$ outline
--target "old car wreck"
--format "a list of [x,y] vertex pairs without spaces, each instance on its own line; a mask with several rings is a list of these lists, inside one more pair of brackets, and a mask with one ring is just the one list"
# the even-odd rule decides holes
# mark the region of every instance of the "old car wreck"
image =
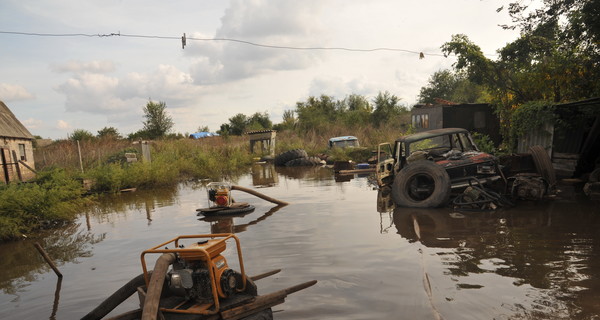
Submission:
[[449,204],[451,199],[454,207],[469,207],[481,209],[494,209],[499,206],[512,205],[511,199],[539,199],[552,193],[556,185],[556,178],[549,158],[543,147],[537,146],[531,148],[532,159],[538,172],[522,173],[508,176],[496,157],[479,150],[468,130],[459,128],[443,128],[404,136],[396,140],[393,146],[388,143],[379,144],[376,171],[377,184],[382,188],[391,188],[392,197],[396,205],[405,207],[424,208],[440,207]]

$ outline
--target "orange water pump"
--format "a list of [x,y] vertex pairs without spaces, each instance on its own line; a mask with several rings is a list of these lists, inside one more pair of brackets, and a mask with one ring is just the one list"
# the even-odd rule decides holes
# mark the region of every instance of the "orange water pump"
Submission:
[[[219,299],[229,297],[238,292],[244,291],[246,287],[246,279],[239,240],[234,234],[210,234],[208,235],[199,235],[181,236],[145,251],[142,255],[142,264],[145,274],[147,275],[144,255],[150,253],[175,253],[176,259],[166,276],[169,292],[181,297],[195,305],[192,307],[187,306],[184,310],[181,305],[163,309],[164,311],[184,313],[211,314],[219,310]],[[226,242],[229,238],[236,241],[240,272],[235,271],[229,267],[226,258],[222,254],[226,249]],[[169,249],[168,245],[174,245],[173,249]],[[183,242],[188,242],[193,239],[193,242],[184,244]]]

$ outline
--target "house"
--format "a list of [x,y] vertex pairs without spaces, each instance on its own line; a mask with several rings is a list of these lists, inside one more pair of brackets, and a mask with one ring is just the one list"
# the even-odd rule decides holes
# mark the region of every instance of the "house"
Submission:
[[595,169],[600,166],[600,98],[592,98],[584,100],[554,105],[555,121],[547,123],[540,129],[534,130],[519,138],[517,152],[522,153],[527,153],[530,146],[540,145],[546,149],[552,160],[553,166],[558,176],[565,177],[578,177]]
[[476,104],[472,103],[464,104],[457,104],[450,102],[441,100],[439,104],[431,105],[416,105],[411,109],[412,126],[419,132],[435,129],[450,128],[463,128],[472,132],[476,132],[487,135],[497,145],[501,144],[502,138],[500,132],[500,122],[493,109],[489,104]]
[[12,181],[26,181],[35,177],[35,164],[33,156],[33,143],[34,138],[21,122],[17,119],[4,102],[0,101],[0,182],[8,183]]

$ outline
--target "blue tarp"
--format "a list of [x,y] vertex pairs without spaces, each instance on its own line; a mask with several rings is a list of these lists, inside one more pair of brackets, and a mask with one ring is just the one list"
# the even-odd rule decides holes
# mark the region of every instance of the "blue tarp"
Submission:
[[191,133],[189,137],[194,139],[207,138],[205,137],[219,136],[219,134],[210,132],[196,132],[198,133]]

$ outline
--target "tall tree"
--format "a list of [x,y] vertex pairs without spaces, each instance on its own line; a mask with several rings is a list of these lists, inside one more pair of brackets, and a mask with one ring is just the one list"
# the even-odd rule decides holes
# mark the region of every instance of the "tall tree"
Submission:
[[171,117],[167,114],[166,109],[166,102],[158,102],[149,101],[144,108],[144,116],[146,120],[143,122],[144,126],[144,131],[147,132],[150,139],[155,139],[164,137],[172,128],[174,124]]
[[485,96],[482,86],[471,82],[464,73],[457,73],[447,69],[437,71],[430,77],[428,84],[420,89],[419,99],[419,103],[428,104],[435,104],[437,99],[441,99],[458,103],[468,103],[483,102]]
[[396,120],[401,113],[408,112],[407,108],[399,104],[400,100],[396,95],[391,94],[387,91],[383,92],[379,92],[377,96],[374,100],[375,109],[372,114],[372,121],[375,126],[379,126],[388,122]]

